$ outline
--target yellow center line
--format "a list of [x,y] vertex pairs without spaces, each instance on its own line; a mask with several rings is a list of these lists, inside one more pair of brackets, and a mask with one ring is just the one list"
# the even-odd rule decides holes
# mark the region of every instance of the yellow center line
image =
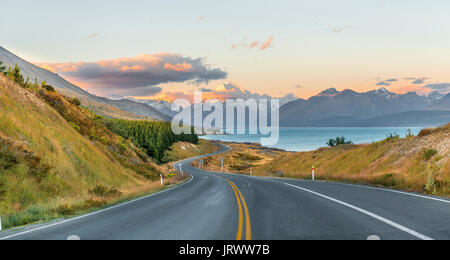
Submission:
[[237,235],[236,240],[242,240],[243,226],[243,214],[242,207],[237,190],[234,187],[231,182],[232,181],[226,180],[228,181],[230,185],[233,189],[235,193],[238,205],[239,211],[239,219]]
[[[242,240],[243,221],[242,210],[242,204],[243,204],[245,212],[246,218],[246,240],[250,240],[252,239],[251,230],[251,224],[249,211],[246,203],[244,198],[242,194],[235,184],[230,180],[226,179],[230,185],[233,189],[235,193],[239,209],[239,222],[238,229],[237,240]],[[242,203],[241,205],[241,201],[242,199]],[[240,197],[241,199],[238,198]]]
[[246,216],[246,240],[250,240],[252,239],[251,230],[251,224],[249,211],[245,200],[243,196],[240,191],[234,183],[232,182],[233,186],[234,185],[240,196],[241,197],[245,212]]

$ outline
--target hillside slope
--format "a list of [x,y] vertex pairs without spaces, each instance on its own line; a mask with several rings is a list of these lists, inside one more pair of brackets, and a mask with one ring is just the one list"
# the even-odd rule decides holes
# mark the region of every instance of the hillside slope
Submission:
[[[322,148],[318,150],[309,152],[288,152],[266,148],[256,144],[225,143],[232,148],[227,154],[204,158],[204,169],[216,171],[220,170],[220,159],[225,159],[224,170],[234,173],[305,179],[311,179],[312,171],[314,165],[316,180],[337,181],[367,184],[390,188],[450,196],[450,124],[443,127],[422,130],[419,136],[411,136],[403,139],[393,136],[382,141],[370,144],[356,145],[344,145],[331,148]],[[197,167],[198,160],[192,164]]]
[[371,144],[361,145],[347,145],[330,148],[323,148],[313,152],[291,153],[282,154],[269,163],[254,169],[257,175],[275,175],[285,177],[302,178],[311,179],[311,166],[316,167],[316,178],[321,180],[340,181],[362,183],[413,191],[449,195],[450,191],[450,123],[444,127],[423,130],[419,135],[402,139],[395,137]]
[[45,81],[49,84],[55,87],[58,92],[71,97],[76,97],[82,101],[83,106],[87,107],[94,111],[98,114],[117,118],[140,119],[148,117],[158,120],[170,120],[170,117],[149,106],[144,104],[123,99],[124,100],[113,100],[106,98],[96,96],[91,94],[60,77],[59,75],[37,66],[19,57],[0,46],[0,60],[3,61],[5,66],[14,67],[17,63],[21,70],[23,75],[33,81],[36,77],[39,82]]
[[129,141],[112,133],[102,124],[98,122],[98,117],[73,103],[71,99],[66,98],[55,92],[42,89],[32,90],[23,88],[0,74],[0,208],[4,227],[19,225],[39,220],[73,214],[81,210],[97,207],[114,200],[150,191],[154,187],[158,187],[155,181],[159,178],[159,168],[143,153]]

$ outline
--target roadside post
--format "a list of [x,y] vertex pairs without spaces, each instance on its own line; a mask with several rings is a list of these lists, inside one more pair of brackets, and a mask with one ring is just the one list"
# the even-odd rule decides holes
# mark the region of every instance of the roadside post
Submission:
[[315,179],[315,169],[313,165],[312,167],[312,181],[316,180]]
[[161,186],[164,186],[163,179],[163,175],[162,174],[160,175],[161,179]]
[[224,158],[221,158],[221,171],[223,171],[224,165]]
[[179,168],[180,166],[180,171],[182,175],[183,177],[184,175],[184,173],[182,169],[182,165],[180,163]]
[[2,231],[2,227],[1,214],[0,217],[0,231]]

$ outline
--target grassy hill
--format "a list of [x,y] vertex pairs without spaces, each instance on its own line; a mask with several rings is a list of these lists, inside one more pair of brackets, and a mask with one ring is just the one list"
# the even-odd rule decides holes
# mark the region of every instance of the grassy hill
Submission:
[[49,88],[45,89],[38,85],[33,85],[26,89],[0,74],[0,211],[4,227],[9,227],[62,216],[70,215],[97,207],[129,197],[159,189],[158,182],[160,168],[143,152],[130,141],[112,133],[102,123],[100,117],[80,107],[77,100],[65,97]]
[[[220,155],[205,159],[205,168],[216,170],[220,169],[220,158],[225,158],[225,170],[237,173],[264,176],[272,176],[305,179],[311,179],[312,166],[314,166],[316,179],[321,180],[367,184],[383,187],[442,195],[450,195],[450,124],[434,129],[425,129],[417,136],[411,136],[403,139],[396,136],[391,137],[379,142],[361,145],[343,145],[331,148],[324,148],[310,152],[283,152],[275,150],[266,149],[254,144],[229,144],[232,148],[231,152],[225,155]],[[198,166],[198,161],[193,163]]]
[[80,100],[83,106],[88,108],[97,114],[110,117],[125,119],[145,119],[164,120],[169,121],[171,118],[161,113],[150,106],[140,103],[127,100],[113,100],[106,98],[93,95],[64,79],[57,74],[35,65],[19,57],[0,46],[0,61],[2,61],[6,67],[14,68],[15,64],[19,66],[21,70],[21,74],[32,81],[36,79],[39,82],[45,81],[56,89],[60,93]]
[[323,180],[340,181],[369,184],[399,189],[436,194],[450,195],[450,125],[434,129],[423,130],[419,135],[402,139],[395,137],[371,144],[363,145],[345,145],[332,148],[325,148],[312,152],[286,154],[278,157],[269,163],[256,169],[256,173],[261,175],[270,174],[278,174],[284,177],[304,178],[311,179],[311,167],[316,166],[316,178]]

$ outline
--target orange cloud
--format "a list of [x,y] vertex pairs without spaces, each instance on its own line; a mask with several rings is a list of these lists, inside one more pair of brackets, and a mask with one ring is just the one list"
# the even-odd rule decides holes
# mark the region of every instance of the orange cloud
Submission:
[[167,63],[164,65],[164,69],[175,70],[173,71],[184,72],[188,72],[192,70],[192,65],[185,62],[184,63],[180,63],[173,65],[174,64]]
[[139,71],[143,70],[143,67],[139,65],[132,66],[128,66],[126,65],[121,68],[120,69],[120,70],[125,72],[128,71]]
[[250,44],[250,48],[254,48],[254,47],[258,46],[259,42],[257,41],[254,42]]
[[274,37],[272,36],[270,36],[267,42],[264,43],[260,48],[261,50],[265,50],[270,47],[272,47],[271,45],[274,40]]
[[88,36],[82,38],[84,39],[92,39],[96,38],[100,36],[98,33],[95,33]]
[[220,69],[211,67],[204,63],[204,59],[200,58],[195,59],[177,54],[163,53],[152,54],[143,54],[132,58],[125,57],[109,60],[101,60],[96,62],[38,63],[36,65],[49,70],[55,73],[59,73],[68,80],[72,82],[76,82],[82,86],[88,86],[92,89],[101,89],[103,93],[114,94],[121,93],[125,96],[133,96],[150,94],[158,90],[157,85],[168,83],[179,83],[186,82],[195,84],[206,83],[213,80],[223,79],[227,77],[227,73]]
[[250,43],[246,43],[247,36],[243,38],[240,44],[233,44],[231,47],[231,49],[236,49],[240,46],[246,48],[251,48],[249,49],[257,48],[263,51],[269,48],[269,47],[273,47],[272,44],[273,40],[274,42],[274,37],[272,36],[270,36],[268,40],[266,42],[262,43],[261,43],[258,41],[254,41]]

